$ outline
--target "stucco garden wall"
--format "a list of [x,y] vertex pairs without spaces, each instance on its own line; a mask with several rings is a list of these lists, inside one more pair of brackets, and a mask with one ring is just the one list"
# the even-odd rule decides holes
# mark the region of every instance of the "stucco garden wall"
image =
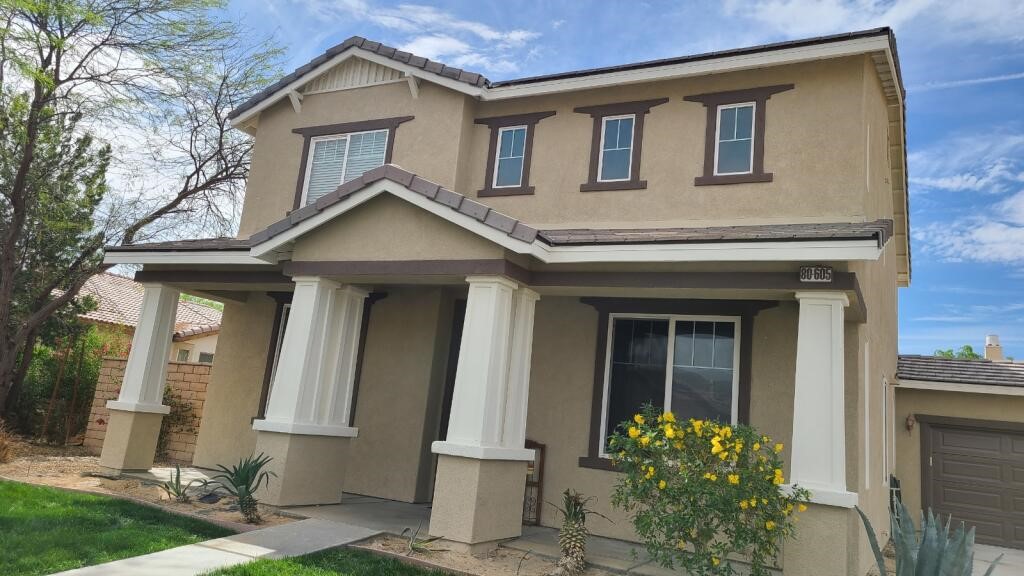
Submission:
[[[171,390],[172,395],[184,406],[190,406],[191,421],[186,424],[188,430],[171,432],[167,444],[167,459],[171,461],[191,465],[193,456],[210,374],[211,365],[203,364],[169,362],[166,381]],[[116,400],[119,394],[127,360],[122,358],[104,358],[100,371],[84,441],[84,445],[98,455],[102,448],[109,418],[109,411],[106,406],[107,401]]]

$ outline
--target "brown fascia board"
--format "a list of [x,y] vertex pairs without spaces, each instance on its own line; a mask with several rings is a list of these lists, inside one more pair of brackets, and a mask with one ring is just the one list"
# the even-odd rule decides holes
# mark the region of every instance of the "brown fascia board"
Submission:
[[518,220],[494,210],[489,207],[391,164],[385,165],[369,170],[360,177],[345,183],[332,192],[323,196],[313,203],[293,211],[286,217],[253,234],[248,240],[251,245],[260,244],[290,229],[305,220],[345,200],[367,186],[381,180],[388,180],[435,202],[476,220],[510,237],[529,243],[537,237],[539,231]]
[[125,245],[115,245],[104,247],[105,252],[133,252],[137,251],[160,252],[219,251],[248,251],[250,247],[248,239],[218,237],[220,238],[212,238],[181,240],[145,243]]

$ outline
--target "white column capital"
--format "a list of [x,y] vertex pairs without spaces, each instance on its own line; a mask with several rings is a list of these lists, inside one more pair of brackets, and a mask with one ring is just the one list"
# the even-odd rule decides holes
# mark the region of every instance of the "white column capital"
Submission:
[[472,285],[501,285],[513,290],[519,288],[520,284],[504,276],[496,275],[475,275],[466,277],[466,282]]
[[845,307],[849,306],[849,297],[844,291],[798,291],[794,293],[796,300],[801,301],[839,302]]
[[337,289],[342,287],[342,284],[336,281],[320,276],[293,276],[292,281],[297,285],[321,285]]

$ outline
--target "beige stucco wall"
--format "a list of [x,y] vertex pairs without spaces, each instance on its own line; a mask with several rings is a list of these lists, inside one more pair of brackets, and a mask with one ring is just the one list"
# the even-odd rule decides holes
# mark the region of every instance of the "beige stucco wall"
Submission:
[[432,473],[433,457],[429,451],[429,443],[436,439],[440,392],[443,385],[451,321],[451,300],[443,288],[409,288],[387,287],[388,296],[374,304],[371,314],[354,421],[360,433],[351,442],[344,486],[347,492],[409,502],[430,500],[432,492]]
[[404,200],[385,193],[326,224],[297,240],[294,247],[292,259],[296,261],[386,260],[486,259],[503,257],[503,248],[473,233]]
[[307,95],[303,99],[301,113],[297,116],[286,98],[260,114],[253,159],[239,235],[245,237],[283,217],[293,205],[304,137],[292,132],[294,128],[387,118],[411,115],[417,118],[398,127],[394,143],[393,162],[430,180],[449,187],[455,186],[463,128],[463,109],[469,101],[464,95],[421,81],[418,98],[413,99],[406,83],[396,83],[350,90]]
[[218,334],[210,334],[212,335],[195,338],[182,341],[173,341],[169,361],[177,361],[178,352],[183,349],[189,350],[189,355],[188,362],[199,362],[199,353],[206,353],[215,354],[218,340]]
[[257,413],[276,307],[274,300],[258,292],[252,292],[245,303],[227,302],[224,309],[217,356],[213,366],[193,461],[196,466],[213,467],[218,464],[230,464],[252,453],[256,444],[256,436],[251,426],[251,420]]
[[897,386],[895,392],[895,474],[901,481],[903,501],[913,513],[921,509],[921,424],[916,424],[910,432],[906,428],[907,417],[911,415],[927,415],[1002,422],[1024,422],[1024,397],[987,394],[905,389]]
[[[610,495],[618,476],[612,472],[579,467],[578,458],[587,454],[590,431],[591,401],[594,377],[598,314],[593,308],[572,297],[545,297],[537,302],[527,437],[546,445],[543,491],[547,500],[555,500],[564,489],[572,488],[597,498],[593,505],[594,509],[611,518],[612,523],[595,516],[589,526],[594,534],[626,539],[634,538],[628,517],[611,506]],[[796,303],[783,303],[778,307],[763,311],[755,318],[752,355],[751,421],[759,429],[788,445],[792,432],[793,380],[795,373],[795,342],[798,317]],[[543,506],[541,516],[543,526],[558,526],[558,513],[549,506]]]
[[[473,197],[484,183],[489,128],[471,123],[474,118],[547,110],[558,112],[537,125],[530,183],[536,187],[536,195],[480,199],[499,210],[538,226],[624,226],[740,222],[862,220],[879,213],[875,201],[866,199],[866,190],[873,181],[887,176],[875,168],[884,164],[884,139],[888,126],[884,105],[879,109],[880,84],[867,56],[827,60],[763,69],[496,102],[479,102],[423,81],[418,98],[413,99],[406,84],[399,83],[305,96],[300,115],[284,100],[260,114],[252,171],[240,234],[244,237],[281,217],[292,207],[303,140],[292,128],[406,115],[417,116],[397,129],[393,163]],[[694,187],[693,178],[702,173],[706,112],[702,104],[682,100],[686,95],[771,85],[793,82],[795,89],[772,96],[767,106],[765,167],[776,176],[773,183]],[[583,194],[578,189],[588,173],[592,124],[590,116],[573,112],[573,107],[665,97],[670,101],[652,109],[646,120],[640,176],[648,182],[648,189]],[[872,123],[869,137],[865,122]]]

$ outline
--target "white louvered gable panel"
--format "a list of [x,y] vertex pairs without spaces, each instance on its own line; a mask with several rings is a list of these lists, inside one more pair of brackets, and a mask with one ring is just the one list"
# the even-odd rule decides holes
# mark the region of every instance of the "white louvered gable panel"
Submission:
[[352,57],[315,78],[303,87],[303,93],[307,94],[348,89],[402,80],[404,74],[398,70],[356,57]]

